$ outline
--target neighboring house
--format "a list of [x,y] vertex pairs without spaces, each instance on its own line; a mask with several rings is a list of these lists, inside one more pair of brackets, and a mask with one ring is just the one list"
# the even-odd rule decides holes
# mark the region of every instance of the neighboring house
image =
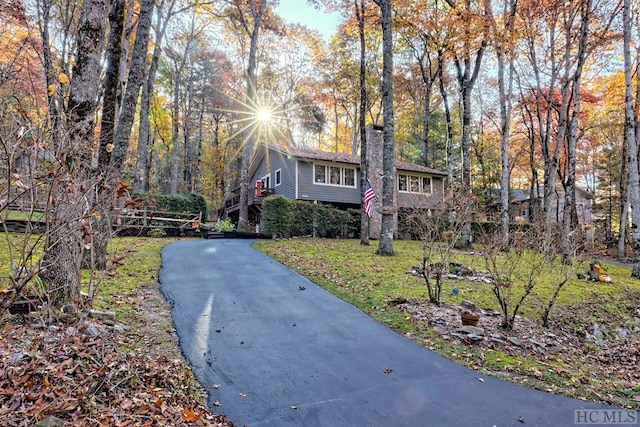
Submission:
[[[525,189],[510,189],[510,202],[509,215],[513,218],[520,218],[530,221],[534,221],[539,220],[543,210],[544,187],[542,185],[538,191],[534,191],[534,196],[531,198],[531,190]],[[592,224],[593,220],[592,209],[593,194],[576,186],[575,204],[579,224],[582,225]],[[552,193],[550,209],[553,220],[558,223],[562,222],[562,217],[564,213],[565,199],[565,193],[561,186],[556,191]],[[491,192],[493,200],[492,204],[493,208],[492,216],[497,216],[499,219],[500,211],[500,189],[496,189]]]
[[[250,178],[249,213],[250,222],[259,224],[262,199],[268,194],[279,194],[291,199],[330,204],[339,208],[361,208],[360,177],[360,156],[341,153],[333,153],[307,149],[261,145],[257,149],[250,165],[249,174]],[[442,200],[445,173],[415,164],[396,160],[396,202],[398,208],[415,208],[438,209]],[[375,155],[369,158],[369,179],[377,196],[381,198],[382,194],[381,154],[382,150],[381,128],[369,126],[368,131],[369,151],[374,154],[379,154],[378,162]],[[225,203],[225,214],[237,218],[239,207],[239,197],[237,194]],[[381,214],[374,209],[371,224],[371,237],[378,237]]]

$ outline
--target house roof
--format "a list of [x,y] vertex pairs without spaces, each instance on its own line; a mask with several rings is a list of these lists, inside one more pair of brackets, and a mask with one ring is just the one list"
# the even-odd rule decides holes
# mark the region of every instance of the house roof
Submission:
[[[288,148],[270,145],[270,148],[301,159],[316,160],[360,165],[360,156],[344,153],[328,152],[303,148],[287,147]],[[404,161],[396,160],[395,165],[397,170],[425,173],[433,175],[446,176],[446,173],[416,164]]]

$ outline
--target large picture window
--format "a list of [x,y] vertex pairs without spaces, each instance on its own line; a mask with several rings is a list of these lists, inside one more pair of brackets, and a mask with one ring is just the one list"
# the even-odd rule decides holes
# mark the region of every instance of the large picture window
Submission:
[[415,193],[421,193],[428,194],[432,193],[431,178],[422,176],[405,174],[398,174],[398,191],[402,192]]
[[356,168],[319,164],[314,164],[314,184],[321,184],[351,187],[356,187]]

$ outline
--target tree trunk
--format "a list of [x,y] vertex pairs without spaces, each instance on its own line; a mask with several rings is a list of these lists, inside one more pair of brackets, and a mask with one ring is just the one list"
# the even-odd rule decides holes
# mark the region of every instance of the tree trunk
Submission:
[[382,101],[383,105],[383,174],[382,197],[382,215],[381,232],[377,254],[387,256],[395,255],[394,246],[394,224],[397,212],[395,196],[395,154],[394,131],[393,88],[393,41],[391,0],[374,0],[381,10],[382,17],[383,49]]
[[[161,47],[169,20],[174,14],[173,10],[175,5],[175,0],[169,2],[166,14],[162,13],[156,14],[156,23],[154,27],[154,49],[147,74],[147,78],[142,87],[140,111],[140,119],[138,135],[137,157],[137,162],[135,170],[133,189],[137,192],[144,192],[149,190],[148,178],[150,165],[148,164],[149,154],[148,152],[149,148],[151,133],[150,128],[150,108],[157,71],[162,50]],[[160,13],[163,6],[158,6]],[[163,1],[160,5],[164,5]]]
[[89,0],[84,3],[79,25],[76,57],[67,106],[67,136],[56,141],[56,154],[61,161],[53,191],[53,214],[50,220],[50,228],[48,233],[44,258],[47,268],[47,273],[44,278],[49,290],[51,299],[57,303],[66,302],[80,303],[80,270],[83,248],[92,246],[95,242],[92,235],[90,224],[91,213],[86,206],[86,200],[93,202],[95,195],[92,189],[96,182],[93,178],[91,168],[94,122],[97,104],[101,55],[104,47],[104,36],[106,29],[107,0]]
[[[246,33],[250,38],[250,44],[248,62],[246,74],[246,99],[245,104],[249,106],[256,106],[257,75],[257,54],[259,34],[262,23],[262,18],[264,13],[270,2],[266,0],[259,4],[256,0],[250,0],[252,20],[253,18],[251,29],[244,18],[245,16],[240,10],[240,13]],[[249,226],[248,217],[249,183],[248,169],[254,149],[255,141],[254,133],[249,129],[243,132],[243,141],[240,179],[241,181],[240,192],[238,231],[249,231]],[[251,110],[246,112],[249,118],[252,114]]]
[[114,144],[114,148],[110,158],[110,164],[114,174],[114,179],[117,179],[120,174],[125,161],[129,146],[131,132],[141,87],[145,76],[146,69],[145,65],[146,61],[147,49],[150,31],[154,5],[154,0],[141,0],[136,36],[134,44],[133,53],[120,117],[118,123]]
[[[466,38],[464,42],[464,47],[462,51],[462,61],[456,54],[455,61],[458,82],[460,89],[462,105],[462,134],[461,138],[462,168],[461,196],[464,200],[471,201],[473,196],[472,192],[471,173],[471,94],[479,73],[480,67],[485,49],[487,44],[486,38],[483,38],[477,50],[474,62],[472,68],[471,51],[471,47]],[[462,232],[459,244],[460,247],[471,247],[473,239],[471,225],[472,217],[471,219],[472,210],[468,209],[468,214],[464,219]]]
[[360,88],[359,119],[360,159],[360,180],[361,200],[362,212],[361,210],[360,245],[369,245],[370,241],[369,236],[369,217],[364,211],[364,203],[368,170],[367,158],[368,142],[366,136],[366,122],[365,118],[367,103],[366,80],[366,47],[364,27],[365,23],[364,19],[365,7],[365,0],[354,0],[354,6],[358,23],[360,47],[360,55],[359,84]]
[[122,40],[124,32],[124,26],[125,0],[112,0],[109,21],[110,32],[107,44],[107,56],[105,77],[103,87],[103,102],[99,141],[98,165],[101,172],[105,173],[109,165],[110,153],[113,148],[114,138],[114,133],[116,126],[117,111],[119,107],[118,103],[120,88],[119,82],[120,76],[120,67],[123,51]]
[[494,19],[495,30],[497,33],[504,31],[503,37],[496,41],[496,51],[498,67],[498,78],[500,121],[501,147],[501,229],[501,247],[506,250],[509,246],[510,235],[509,226],[510,221],[509,212],[510,180],[510,162],[509,155],[511,120],[511,102],[513,82],[513,57],[509,55],[507,80],[505,88],[505,60],[509,47],[507,40],[510,40],[513,35],[513,25],[516,12],[517,0],[511,0],[508,2],[505,1],[502,15],[504,28],[497,28],[497,24]]
[[451,113],[448,100],[448,96],[444,84],[443,72],[444,66],[444,56],[442,51],[438,51],[438,74],[439,88],[442,99],[445,114],[446,132],[446,160],[447,182],[449,188],[451,191],[454,180],[454,173],[452,155],[453,157],[453,126]]
[[[588,52],[588,43],[589,25],[591,14],[591,1],[581,2],[580,13],[581,20],[577,58],[576,70],[573,77],[573,85],[571,97],[573,106],[569,123],[569,128],[567,146],[567,155],[568,173],[566,181],[565,200],[563,216],[563,231],[561,235],[561,249],[564,261],[566,261],[573,257],[573,252],[572,243],[569,237],[577,224],[577,219],[575,213],[575,202],[576,150],[578,135],[578,124],[580,112],[581,92],[581,80],[583,68],[587,58]],[[571,46],[567,45],[567,49],[575,49],[575,46]]]
[[505,81],[504,52],[499,48],[498,55],[498,69],[501,129],[501,219],[502,234],[501,232],[501,244],[504,249],[508,248],[510,235],[509,231],[510,219],[509,215],[510,177],[510,167],[509,152],[510,138],[511,116],[511,102],[513,67],[513,60],[509,60],[508,83],[508,89],[505,89]]
[[635,278],[640,278],[640,174],[638,162],[638,145],[635,132],[635,118],[633,102],[632,83],[632,69],[630,48],[631,44],[631,33],[632,29],[631,20],[631,0],[624,0],[623,17],[623,27],[624,41],[623,41],[625,85],[625,142],[628,146],[629,156],[629,188],[632,217],[632,227],[633,259],[634,264],[631,276]]

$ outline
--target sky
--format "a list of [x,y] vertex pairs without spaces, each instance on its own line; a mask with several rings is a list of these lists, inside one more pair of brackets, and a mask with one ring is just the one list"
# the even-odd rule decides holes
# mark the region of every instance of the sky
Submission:
[[280,5],[276,8],[276,12],[289,24],[298,23],[317,30],[321,33],[325,40],[328,40],[334,33],[339,21],[340,17],[338,13],[328,14],[321,10],[317,10],[307,4],[306,0],[280,0]]

